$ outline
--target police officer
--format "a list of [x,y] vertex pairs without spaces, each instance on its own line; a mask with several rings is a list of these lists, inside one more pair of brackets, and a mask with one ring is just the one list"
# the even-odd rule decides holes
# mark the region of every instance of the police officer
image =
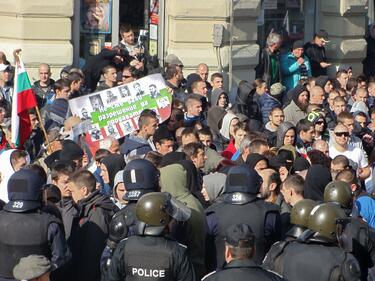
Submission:
[[109,270],[107,280],[113,281],[128,280],[136,281],[137,280],[182,280],[191,281],[196,279],[192,265],[187,256],[186,247],[180,244],[167,236],[168,230],[168,225],[172,220],[185,221],[190,217],[191,213],[190,209],[180,202],[172,198],[171,194],[164,192],[154,192],[143,195],[136,204],[137,229],[137,235],[128,238],[120,242],[115,250]]
[[109,237],[107,241],[107,245],[103,252],[101,259],[101,269],[102,279],[106,279],[106,275],[111,262],[111,258],[114,250],[119,242],[129,236],[135,235],[136,231],[135,227],[137,222],[136,213],[136,205],[139,198],[143,195],[150,192],[154,192],[159,190],[159,172],[151,162],[143,159],[134,159],[128,163],[123,172],[123,181],[125,186],[126,192],[123,198],[125,200],[129,203],[122,209],[113,215],[109,228]]
[[[335,180],[327,185],[324,192],[324,202],[330,202],[337,203],[345,212],[350,218],[350,222],[346,225],[345,230],[347,240],[351,239],[348,249],[356,258],[358,260],[361,267],[361,280],[368,280],[368,279],[368,275],[372,273],[372,278],[369,279],[370,280],[374,279],[375,251],[375,230],[369,227],[367,223],[357,216],[353,214],[353,195],[352,190],[349,184],[343,181]],[[369,274],[369,268],[373,268],[370,272]]]
[[255,237],[253,232],[249,226],[245,224],[237,224],[229,227],[226,232],[225,241],[225,254],[226,264],[222,270],[215,271],[205,276],[202,280],[209,281],[216,281],[239,280],[237,281],[248,280],[262,281],[269,280],[284,280],[279,275],[263,269],[255,263],[252,259],[254,256],[256,250],[254,246],[255,242]]
[[124,200],[128,201],[127,206],[115,214],[112,219],[114,224],[121,220],[124,222],[128,229],[127,237],[135,234],[135,227],[137,220],[135,213],[136,205],[137,201],[145,194],[151,192],[159,191],[159,172],[151,162],[147,160],[143,159],[134,159],[128,163],[124,170],[123,175],[123,181],[125,186],[126,192],[123,198]]
[[66,243],[61,221],[50,215],[41,211],[42,203],[42,187],[46,181],[46,175],[35,169],[26,167],[12,174],[9,180],[8,185],[8,192],[9,202],[5,205],[4,210],[0,211],[0,280],[13,280],[13,269],[20,259],[31,254],[43,255],[51,260],[52,270],[62,267],[69,260],[71,255]]
[[257,264],[261,264],[264,257],[270,247],[274,242],[279,240],[281,233],[281,229],[279,209],[276,205],[267,202],[257,197],[262,183],[262,179],[255,170],[245,166],[234,166],[229,169],[225,185],[225,193],[219,198],[218,202],[210,206],[206,211],[209,237],[207,242],[208,246],[207,253],[216,253],[216,257],[208,257],[208,268],[212,270],[223,267],[225,263],[225,232],[232,224],[244,223],[248,224],[254,232],[255,238],[255,247],[257,250],[253,259]]
[[317,205],[311,212],[308,221],[308,229],[296,240],[285,243],[284,247],[272,248],[266,258],[269,262],[265,262],[264,267],[283,275],[286,280],[294,281],[301,280],[307,281],[318,280],[323,281],[338,280],[342,281],[353,280],[359,280],[360,272],[358,261],[349,253],[340,248],[338,242],[338,236],[340,239],[341,233],[337,231],[343,228],[346,218],[345,212],[336,204],[328,203]]
[[310,199],[302,199],[294,205],[291,211],[290,216],[290,222],[292,225],[291,229],[286,233],[286,240],[294,240],[300,236],[308,227],[308,220],[310,213],[314,207],[318,205],[318,203],[317,202]]

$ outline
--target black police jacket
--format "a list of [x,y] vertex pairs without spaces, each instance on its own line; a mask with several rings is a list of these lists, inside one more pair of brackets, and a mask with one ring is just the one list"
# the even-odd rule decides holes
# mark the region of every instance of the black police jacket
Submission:
[[284,280],[282,277],[274,273],[264,269],[256,265],[255,262],[249,259],[244,260],[234,260],[229,263],[221,270],[213,272],[205,276],[202,280],[207,281],[226,281],[230,280],[243,281],[247,280],[258,281],[266,281],[270,280],[275,281]]
[[253,231],[255,236],[255,245],[257,250],[254,259],[256,263],[260,264],[271,245],[280,239],[281,229],[279,207],[260,199],[244,193],[232,193],[222,195],[217,203],[213,204],[206,210],[208,229],[208,248],[212,247],[213,241],[215,245],[213,249],[207,249],[206,253],[216,253],[216,265],[212,265],[213,261],[209,257],[207,262],[209,269],[221,268],[225,263],[224,251],[225,247],[224,239],[227,228],[233,224],[244,223],[249,225]]
[[21,257],[25,257],[32,254],[36,254],[43,255],[50,259],[52,264],[52,271],[64,265],[70,259],[71,254],[66,244],[63,230],[59,220],[48,214],[37,210],[33,212],[23,213],[15,213],[2,210],[0,213],[0,277],[11,279],[13,278],[13,268],[19,261]]
[[356,281],[360,280],[360,270],[358,262],[353,255],[334,245],[330,244],[304,243],[295,240],[293,241],[282,241],[274,244],[271,248],[264,260],[263,265],[264,268],[276,272],[284,277],[287,281],[328,281],[335,280],[346,281],[351,280]]
[[192,264],[188,258],[185,246],[175,241],[168,237],[160,236],[141,236],[137,235],[125,239],[119,243],[113,255],[111,263],[109,267],[106,281],[139,280],[161,280],[170,281],[174,280],[185,281],[192,281],[196,280],[195,274]]

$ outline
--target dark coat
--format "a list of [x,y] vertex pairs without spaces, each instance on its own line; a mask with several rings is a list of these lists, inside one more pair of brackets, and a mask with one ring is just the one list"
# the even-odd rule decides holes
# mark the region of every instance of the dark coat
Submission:
[[313,43],[309,42],[305,44],[304,48],[304,52],[305,54],[308,58],[310,62],[312,76],[317,77],[323,75],[327,75],[327,70],[326,68],[322,68],[320,65],[321,62],[327,62],[325,51],[325,47],[320,47]]
[[72,267],[73,267],[71,280],[90,281],[99,281],[101,277],[100,272],[100,257],[105,247],[109,232],[109,224],[112,216],[115,212],[117,208],[108,197],[101,195],[98,189],[86,198],[78,202],[78,213],[73,222],[72,232],[69,241],[73,255]]
[[[271,58],[270,60],[271,54],[268,48],[264,48],[260,53],[259,60],[259,64],[255,67],[256,77],[257,78],[261,78],[265,81],[266,81],[268,87],[272,86],[271,85]],[[279,53],[276,53],[278,63],[279,77],[279,81],[274,81],[274,83],[279,82],[281,82],[281,75],[280,58]]]

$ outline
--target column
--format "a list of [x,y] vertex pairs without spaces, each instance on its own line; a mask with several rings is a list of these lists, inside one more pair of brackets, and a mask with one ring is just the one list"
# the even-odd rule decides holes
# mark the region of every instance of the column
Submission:
[[[234,85],[241,80],[253,80],[255,75],[254,68],[258,62],[259,47],[256,43],[257,35],[257,27],[256,20],[260,11],[260,0],[218,0],[212,1],[192,0],[188,1],[174,0],[166,0],[165,45],[166,54],[175,54],[184,62],[185,68],[185,74],[194,72],[197,64],[204,62],[208,64],[211,73],[219,71],[221,62],[221,66],[225,74],[226,86],[229,86],[228,79],[230,78],[229,71],[231,67],[233,75],[232,80]],[[223,43],[219,49],[213,48],[213,34],[214,24],[223,24],[224,30]],[[231,22],[234,24],[231,29]]]
[[[332,63],[337,67],[341,64],[352,65],[354,74],[361,74],[363,68],[361,62],[366,55],[366,42],[364,38],[366,26],[365,19],[367,12],[367,0],[321,0],[321,8],[320,25],[318,25],[321,29],[325,29],[329,34],[331,42],[326,45],[327,56]],[[333,74],[337,68],[330,68],[330,74]]]

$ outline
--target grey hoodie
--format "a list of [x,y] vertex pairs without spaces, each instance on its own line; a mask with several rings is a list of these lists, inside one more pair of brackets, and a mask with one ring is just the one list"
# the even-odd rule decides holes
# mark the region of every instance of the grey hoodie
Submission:
[[218,88],[214,90],[213,90],[211,94],[211,106],[217,106],[218,104],[217,105],[220,96],[222,95],[220,94],[225,94],[227,98],[228,103],[229,101],[228,96],[223,89],[219,88]]
[[288,122],[281,123],[276,132],[277,133],[277,137],[276,148],[279,148],[284,145],[284,139],[286,132],[292,128],[296,129],[295,128],[293,124],[289,122]]

